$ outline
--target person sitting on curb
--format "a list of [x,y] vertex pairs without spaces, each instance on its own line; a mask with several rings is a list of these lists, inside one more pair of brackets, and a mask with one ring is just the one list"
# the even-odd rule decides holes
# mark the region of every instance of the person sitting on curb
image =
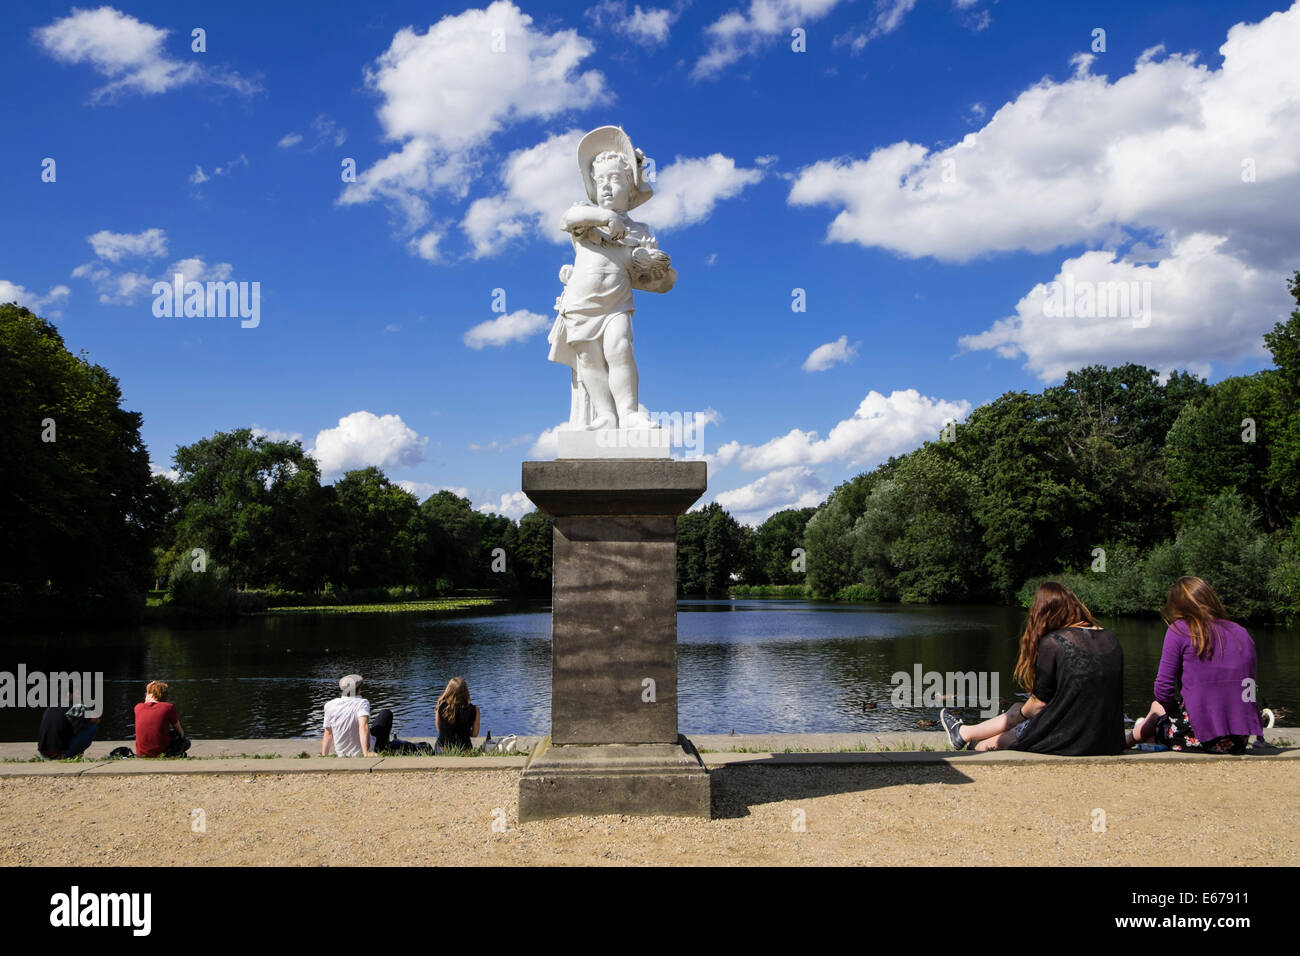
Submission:
[[[339,679],[340,697],[327,702],[324,708],[324,727],[321,755],[328,756],[332,745],[335,755],[342,757],[364,756],[377,757],[379,751],[388,750],[394,715],[390,709],[381,709],[371,716],[369,700],[357,695],[362,679],[361,675],[349,674]],[[376,746],[370,747],[372,734]]]
[[1139,718],[1125,741],[1129,747],[1149,742],[1178,751],[1244,754],[1252,736],[1263,737],[1260,709],[1255,702],[1256,647],[1247,629],[1227,619],[1228,612],[1209,583],[1196,576],[1183,576],[1170,589],[1162,615],[1168,625],[1154,687],[1155,697],[1146,716]]
[[994,750],[1008,749],[1068,756],[1120,754],[1124,749],[1123,704],[1123,652],[1114,634],[1096,623],[1087,607],[1066,587],[1056,582],[1045,582],[1037,589],[1020,642],[1020,651],[1013,676],[1030,695],[1028,700],[989,720],[970,726],[944,708],[939,717],[954,749]]
[[65,710],[62,706],[45,708],[38,734],[37,749],[40,756],[45,759],[61,759],[78,757],[86,751],[95,737],[101,717],[87,717],[85,704],[75,704]]
[[161,681],[154,681],[147,684],[145,700],[134,707],[135,727],[135,755],[139,757],[184,757],[192,742],[185,736],[175,706],[167,701],[168,685]]
[[479,733],[481,712],[479,708],[471,704],[468,685],[462,677],[454,677],[448,683],[435,708],[435,727],[438,733],[436,749],[439,753],[447,751],[467,751],[472,749],[472,738]]

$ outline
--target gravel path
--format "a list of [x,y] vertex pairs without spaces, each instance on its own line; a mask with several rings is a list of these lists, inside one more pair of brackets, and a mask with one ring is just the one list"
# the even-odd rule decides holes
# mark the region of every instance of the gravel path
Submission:
[[[916,864],[1248,865],[1300,863],[1300,842],[1292,825],[1300,799],[1300,762],[1286,761],[1164,765],[1070,764],[986,766],[726,767],[714,770],[714,819],[596,817],[518,824],[515,818],[517,770],[366,774],[278,774],[0,779],[0,865],[402,864],[406,865],[771,864],[909,865]],[[190,812],[202,807],[206,832],[193,832]],[[1105,832],[1093,832],[1096,809],[1105,811]]]

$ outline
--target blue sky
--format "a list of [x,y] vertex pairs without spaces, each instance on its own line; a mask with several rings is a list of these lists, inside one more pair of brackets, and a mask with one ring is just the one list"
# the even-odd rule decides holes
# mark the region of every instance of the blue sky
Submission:
[[[1214,380],[1267,365],[1259,337],[1289,310],[1283,278],[1300,265],[1300,7],[1279,2],[1059,4],[941,0],[602,4],[124,4],[99,8],[39,3],[10,6],[0,114],[8,147],[0,153],[0,300],[15,299],[54,320],[70,346],[116,374],[160,471],[179,445],[243,425],[303,439],[329,478],[371,463],[421,496],[452,487],[482,507],[520,516],[519,461],[554,456],[554,430],[568,415],[568,369],[545,360],[559,267],[572,258],[556,218],[583,195],[573,148],[586,129],[620,123],[656,165],[655,197],[639,209],[680,275],[670,294],[639,293],[635,323],[642,403],[652,411],[705,416],[697,452],[710,460],[709,496],[750,522],[783,507],[818,503],[836,483],[936,436],[945,422],[1004,392],[1058,382],[1066,369],[1096,362],[1192,369]],[[245,329],[237,317],[156,317],[152,283],[180,271],[189,279],[259,283],[259,324]],[[1130,312],[1061,316],[1046,307],[1052,283],[1133,288]]]

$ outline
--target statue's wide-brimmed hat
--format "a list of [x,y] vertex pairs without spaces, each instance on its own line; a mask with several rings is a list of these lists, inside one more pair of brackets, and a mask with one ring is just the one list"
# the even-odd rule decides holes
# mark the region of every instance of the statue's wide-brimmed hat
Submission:
[[643,164],[626,133],[619,126],[604,126],[587,133],[579,143],[577,153],[578,164],[589,200],[597,204],[597,193],[591,170],[592,161],[600,154],[607,151],[614,151],[624,156],[630,169],[634,170],[633,183],[629,200],[629,210],[637,207],[652,197],[654,189],[645,181]]

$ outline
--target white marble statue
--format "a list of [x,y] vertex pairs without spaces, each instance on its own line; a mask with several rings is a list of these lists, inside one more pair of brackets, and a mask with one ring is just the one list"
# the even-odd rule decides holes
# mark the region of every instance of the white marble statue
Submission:
[[573,430],[648,429],[657,427],[639,408],[637,369],[633,353],[633,290],[667,293],[677,280],[668,255],[660,250],[647,225],[629,218],[628,213],[654,195],[644,176],[644,156],[619,126],[605,126],[589,132],[579,144],[577,159],[589,202],[575,204],[563,215],[561,226],[570,236],[576,259],[559,272],[565,288],[556,302],[557,317],[549,336],[551,361],[570,365],[572,390],[569,428]]

